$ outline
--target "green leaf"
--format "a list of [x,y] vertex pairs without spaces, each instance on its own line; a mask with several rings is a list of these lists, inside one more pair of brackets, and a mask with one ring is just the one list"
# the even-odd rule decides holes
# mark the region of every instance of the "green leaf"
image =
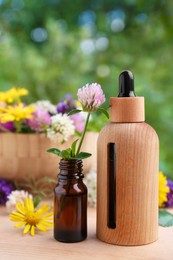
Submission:
[[77,110],[71,110],[68,114],[68,116],[71,115],[78,113],[79,113],[83,110],[75,109]]
[[75,156],[76,146],[79,139],[76,139],[72,144],[71,146],[72,154],[73,158]]
[[70,156],[71,152],[71,148],[67,148],[66,150],[69,154]]
[[79,132],[75,130],[75,134],[74,135],[78,137],[82,136],[81,135],[81,133],[79,133]]
[[92,154],[84,152],[80,152],[76,157],[76,159],[84,159],[90,157]]
[[59,149],[55,148],[51,148],[46,151],[50,153],[56,154],[56,155],[61,157],[61,151]]
[[109,119],[109,113],[107,112],[108,111],[103,108],[98,108],[98,112],[99,111],[102,113]]
[[66,159],[70,159],[71,157],[71,149],[69,148],[65,150],[60,151],[62,152],[61,153],[62,158]]
[[35,199],[33,200],[34,202],[34,208],[36,208],[39,204],[41,202],[41,198],[37,196],[33,198]]
[[166,227],[173,226],[173,214],[172,214],[165,210],[161,210],[160,208],[159,213],[159,225],[162,225],[160,226]]

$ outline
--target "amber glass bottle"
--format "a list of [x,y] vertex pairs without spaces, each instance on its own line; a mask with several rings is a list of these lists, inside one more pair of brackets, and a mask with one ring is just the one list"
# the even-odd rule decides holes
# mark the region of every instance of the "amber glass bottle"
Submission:
[[83,181],[84,176],[82,170],[82,160],[63,160],[63,158],[60,162],[60,172],[58,176],[58,183],[54,191],[54,238],[59,241],[64,242],[70,243],[75,242],[79,242],[83,240],[87,237],[87,188]]

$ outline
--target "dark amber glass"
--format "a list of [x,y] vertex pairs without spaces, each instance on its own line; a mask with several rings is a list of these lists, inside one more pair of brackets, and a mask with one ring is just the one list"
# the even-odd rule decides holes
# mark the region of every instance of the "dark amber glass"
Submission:
[[84,176],[82,170],[82,160],[60,160],[60,172],[58,176],[58,183],[54,191],[54,238],[59,241],[64,242],[70,243],[75,242],[79,242],[83,240],[87,237],[87,188],[83,181]]

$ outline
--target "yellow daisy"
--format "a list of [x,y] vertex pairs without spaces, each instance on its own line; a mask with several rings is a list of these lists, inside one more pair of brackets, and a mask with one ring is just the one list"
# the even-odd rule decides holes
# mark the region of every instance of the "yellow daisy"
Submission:
[[36,228],[42,231],[47,231],[49,227],[53,225],[52,220],[53,212],[49,212],[50,208],[47,204],[45,204],[38,208],[38,210],[34,209],[33,199],[29,198],[25,198],[22,202],[17,202],[16,207],[17,211],[13,211],[10,215],[10,220],[15,222],[19,222],[13,227],[19,228],[18,227],[24,226],[24,230],[23,233],[25,234],[29,232],[33,237],[35,234],[35,230]]
[[23,96],[28,95],[28,90],[24,88],[14,88],[14,87],[4,92],[0,92],[0,101],[2,101],[8,103],[12,103],[16,101],[19,101],[20,97]]
[[34,107],[30,105],[31,106],[25,106],[21,103],[18,104],[14,106],[0,107],[0,120],[3,124],[4,123],[11,121],[21,121],[23,120],[32,118],[32,115],[35,110],[35,108]]
[[170,190],[170,189],[167,185],[167,179],[165,175],[164,176],[163,172],[160,171],[159,174],[159,207],[162,207],[163,206],[166,201],[167,203],[168,198],[167,200],[167,194]]

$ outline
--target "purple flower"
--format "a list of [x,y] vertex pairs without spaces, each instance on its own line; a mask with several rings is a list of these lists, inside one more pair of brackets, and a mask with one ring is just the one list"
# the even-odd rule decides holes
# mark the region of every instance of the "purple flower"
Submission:
[[14,184],[10,181],[6,180],[2,178],[0,178],[0,205],[5,205],[8,199],[8,197],[10,194],[15,188],[14,189]]
[[71,98],[73,97],[69,94],[66,94],[65,97],[65,99],[60,101],[60,102],[57,106],[57,112],[59,113],[63,113],[61,114],[67,113],[74,109],[76,109],[76,101]]
[[57,112],[60,113],[64,114],[68,108],[68,105],[63,101],[62,101],[58,104],[57,108]]
[[51,123],[51,117],[48,112],[42,109],[39,109],[39,108],[33,113],[33,117],[27,121],[28,124],[31,129],[38,132],[42,132],[43,131],[45,127],[49,126]]
[[73,120],[75,127],[76,131],[80,133],[84,130],[85,122],[85,121],[82,115],[78,113],[79,114],[74,114],[69,117]]
[[84,111],[88,112],[92,112],[96,110],[105,102],[105,96],[102,89],[100,85],[96,83],[91,83],[93,84],[87,84],[78,90],[78,94],[77,92],[78,99],[82,106]]
[[173,207],[173,181],[168,179],[167,180],[167,184],[170,189],[169,193],[167,193],[167,197],[168,201],[165,203],[165,207]]
[[6,129],[8,131],[14,132],[15,131],[15,127],[13,122],[9,121],[9,122],[2,124],[0,124],[2,127],[3,129],[4,127],[4,131]]

